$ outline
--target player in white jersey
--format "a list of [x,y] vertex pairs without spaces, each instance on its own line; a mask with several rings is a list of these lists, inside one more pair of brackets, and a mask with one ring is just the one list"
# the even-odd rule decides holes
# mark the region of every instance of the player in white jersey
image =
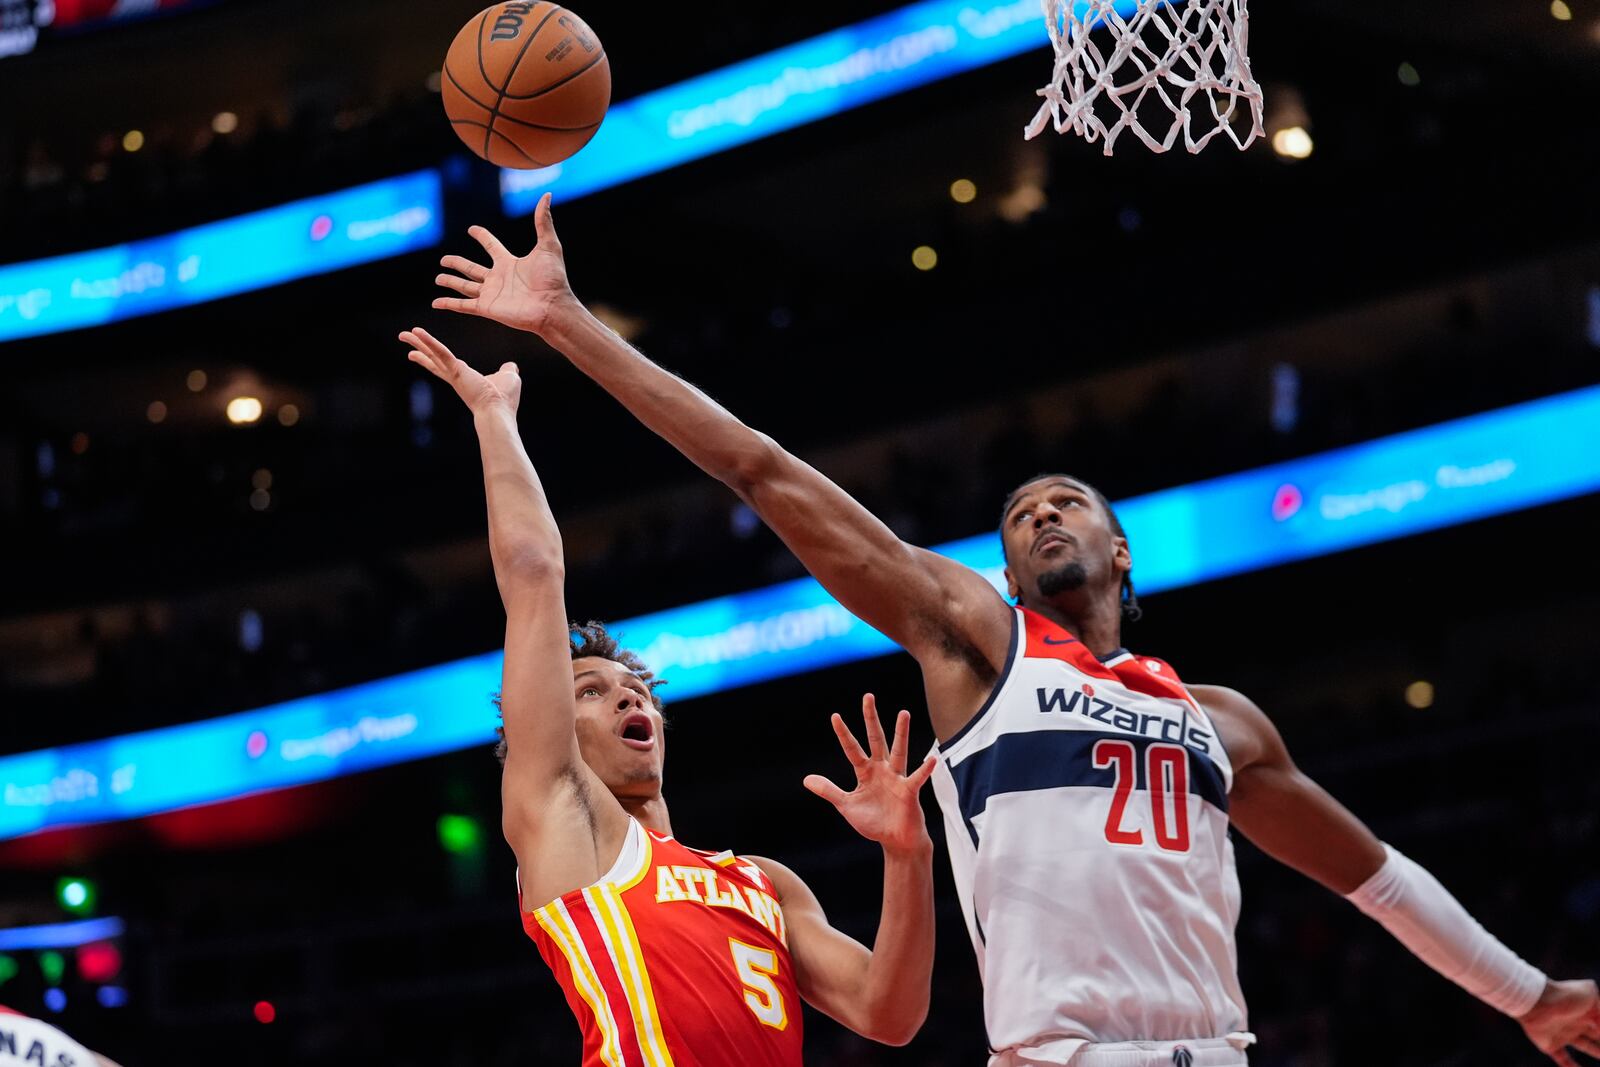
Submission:
[[114,1067],[118,1067],[114,1062],[91,1051],[53,1026],[0,1005],[0,1067]]
[[944,557],[904,543],[838,486],[675,376],[653,364],[589,314],[572,293],[546,196],[536,211],[537,248],[517,258],[484,230],[472,231],[491,256],[487,266],[449,255],[438,281],[460,295],[435,300],[435,307],[489,318],[539,335],[649,427],[742,497],[844,606],[905,648],[920,664],[944,771],[937,779],[958,887],[979,958],[992,1067],[1071,1064],[1075,1067],[1208,1067],[1246,1063],[1247,1016],[1236,973],[1234,935],[1240,897],[1227,830],[1230,822],[1267,853],[1350,899],[1435,969],[1519,1021],[1532,1041],[1560,1064],[1573,1067],[1567,1047],[1600,1055],[1600,996],[1593,981],[1552,982],[1486,933],[1431,876],[1375,836],[1296,767],[1272,723],[1249,699],[1227,688],[1183,685],[1164,663],[1121,649],[1123,612],[1133,610],[1131,547],[1101,494],[1066,475],[1031,479],[1008,498],[1001,533],[1011,605],[981,575]]

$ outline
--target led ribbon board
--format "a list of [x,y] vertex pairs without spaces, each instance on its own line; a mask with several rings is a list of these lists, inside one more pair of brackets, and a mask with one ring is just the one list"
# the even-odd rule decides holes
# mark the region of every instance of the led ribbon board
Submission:
[[[1116,505],[1134,550],[1140,590],[1152,593],[1600,491],[1600,385],[1330,452],[1126,500]],[[0,759],[0,839],[57,826],[130,818],[332,777],[492,742],[495,717],[488,698],[499,687],[501,655],[495,652],[227,717]],[[668,681],[667,698],[678,700],[893,652],[893,643],[846,612],[809,578],[618,622],[614,628]],[[992,531],[937,548],[1001,586],[1002,561],[997,536]]]
[[[563,201],[642,177],[947,77],[1047,46],[1048,37],[1038,0],[982,3],[968,0],[927,0],[614,105],[593,140],[571,159],[546,169],[501,171],[502,208],[511,217],[531,212],[546,190]],[[1126,17],[1138,9],[1138,0],[1121,0],[1116,9]]]
[[441,180],[437,171],[427,170],[304,200],[146,240],[42,260],[0,266],[0,342],[103,324],[212,300],[389,257],[436,244],[442,236]]

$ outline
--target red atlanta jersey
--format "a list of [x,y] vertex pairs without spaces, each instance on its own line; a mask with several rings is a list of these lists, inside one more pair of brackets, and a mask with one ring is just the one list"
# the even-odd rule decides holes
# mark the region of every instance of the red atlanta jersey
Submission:
[[535,911],[521,913],[524,927],[561,985],[584,1036],[583,1067],[800,1067],[802,1044],[801,1010],[783,915],[771,880],[753,863],[727,852],[713,853],[691,849],[630,819],[626,841],[614,867],[594,885],[567,893]]

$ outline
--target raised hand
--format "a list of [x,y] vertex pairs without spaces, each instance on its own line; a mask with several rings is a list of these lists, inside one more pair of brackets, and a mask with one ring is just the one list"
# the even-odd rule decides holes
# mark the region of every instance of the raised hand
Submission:
[[408,358],[450,385],[475,414],[498,407],[514,414],[520,401],[521,381],[516,364],[507,362],[491,375],[483,375],[453,355],[450,349],[419,326],[400,334],[399,339],[411,347]]
[[434,299],[433,308],[488,318],[514,328],[541,334],[554,313],[564,307],[577,305],[567,278],[563,252],[551,215],[551,196],[547,193],[540,200],[535,211],[536,247],[525,256],[516,257],[487,229],[474,225],[468,231],[491,258],[488,267],[461,256],[446,255],[440,266],[457,273],[439,273],[435,283],[462,295]]
[[834,729],[844,752],[856,772],[856,787],[848,793],[822,775],[808,775],[803,783],[807,789],[833,804],[858,833],[892,851],[909,851],[932,847],[918,795],[937,763],[931,754],[915,771],[907,775],[910,711],[900,710],[896,721],[893,745],[888,746],[878,715],[873,694],[863,696],[862,707],[869,750],[864,752],[839,714],[831,716]]
[[1576,1048],[1590,1058],[1600,1059],[1600,992],[1593,980],[1573,980],[1569,981],[1549,981],[1538,1003],[1518,1019],[1531,1041],[1543,1052],[1563,1067],[1577,1067],[1567,1048]]

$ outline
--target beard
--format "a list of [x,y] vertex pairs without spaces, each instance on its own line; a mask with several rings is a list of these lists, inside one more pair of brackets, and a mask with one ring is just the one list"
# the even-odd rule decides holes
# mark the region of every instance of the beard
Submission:
[[1087,582],[1088,576],[1084,565],[1078,561],[1068,561],[1053,570],[1042,573],[1037,577],[1037,587],[1041,597],[1049,599],[1063,592],[1081,589]]

